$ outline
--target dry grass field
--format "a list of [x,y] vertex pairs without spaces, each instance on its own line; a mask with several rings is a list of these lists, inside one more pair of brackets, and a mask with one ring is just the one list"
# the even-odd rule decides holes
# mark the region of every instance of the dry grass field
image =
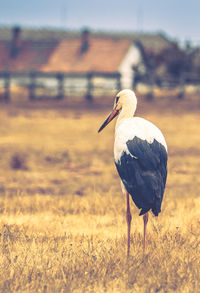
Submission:
[[100,101],[89,106],[83,103],[79,105],[66,102],[51,102],[47,107],[47,101],[20,105],[13,102],[8,105],[0,103],[0,292],[7,292],[151,292],[200,292],[200,114],[200,97],[187,97],[184,101],[163,98],[150,103],[140,98],[137,114],[151,121],[161,128],[166,138],[169,147],[168,180],[161,213],[157,219],[151,214],[148,225],[147,246],[146,255],[142,254],[142,244],[143,220],[138,215],[139,211],[131,203],[132,217],[131,249],[129,262],[126,261],[126,202],[121,192],[120,183],[113,161],[113,147],[114,123],[110,124],[101,134],[97,134],[97,130],[112,107],[112,98],[104,103]]

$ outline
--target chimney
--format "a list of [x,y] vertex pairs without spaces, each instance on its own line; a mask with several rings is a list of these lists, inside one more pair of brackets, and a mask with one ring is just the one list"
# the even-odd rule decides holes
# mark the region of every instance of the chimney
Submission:
[[10,52],[10,57],[12,58],[16,58],[19,53],[21,43],[20,34],[21,30],[19,26],[17,26],[13,28],[12,32],[12,36]]
[[81,39],[81,43],[80,54],[83,54],[88,51],[89,47],[90,43],[89,45],[90,33],[88,29],[84,29],[82,32]]

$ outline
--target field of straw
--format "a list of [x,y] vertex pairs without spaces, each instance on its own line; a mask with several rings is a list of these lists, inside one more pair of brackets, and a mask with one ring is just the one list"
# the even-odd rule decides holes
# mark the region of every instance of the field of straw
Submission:
[[150,214],[147,230],[147,253],[143,255],[142,248],[143,218],[138,216],[139,212],[131,201],[132,221],[130,260],[126,261],[126,201],[121,192],[120,183],[113,161],[113,151],[114,121],[102,133],[97,134],[98,129],[112,107],[113,99],[95,101],[91,106],[85,103],[55,102],[41,102],[0,104],[0,292],[140,292],[200,292],[200,114],[200,96],[180,100],[164,98],[149,102],[139,97],[137,114],[155,123],[165,135],[169,149],[168,176],[161,214],[157,218]]

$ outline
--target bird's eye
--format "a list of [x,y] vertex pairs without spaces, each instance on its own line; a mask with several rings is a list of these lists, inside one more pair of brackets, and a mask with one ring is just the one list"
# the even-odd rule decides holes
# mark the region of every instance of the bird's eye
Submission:
[[116,97],[116,105],[118,103],[119,97]]

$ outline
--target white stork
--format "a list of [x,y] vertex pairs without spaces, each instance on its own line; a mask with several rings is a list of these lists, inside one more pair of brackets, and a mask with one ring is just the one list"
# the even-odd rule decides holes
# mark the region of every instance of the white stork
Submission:
[[130,90],[126,89],[119,92],[115,99],[113,110],[97,132],[99,132],[119,114],[116,124],[115,131],[114,154],[115,164],[121,180],[122,192],[126,195],[127,201],[127,214],[126,214],[128,233],[127,254],[129,257],[130,247],[130,232],[132,215],[131,215],[129,201],[129,193],[136,206],[141,210],[139,215],[143,215],[144,227],[143,251],[145,251],[146,228],[148,220],[148,211],[151,210],[156,217],[161,212],[161,206],[166,182],[167,172],[167,146],[164,137],[159,129],[152,123],[140,117],[133,117],[136,110],[137,100],[134,92]]

